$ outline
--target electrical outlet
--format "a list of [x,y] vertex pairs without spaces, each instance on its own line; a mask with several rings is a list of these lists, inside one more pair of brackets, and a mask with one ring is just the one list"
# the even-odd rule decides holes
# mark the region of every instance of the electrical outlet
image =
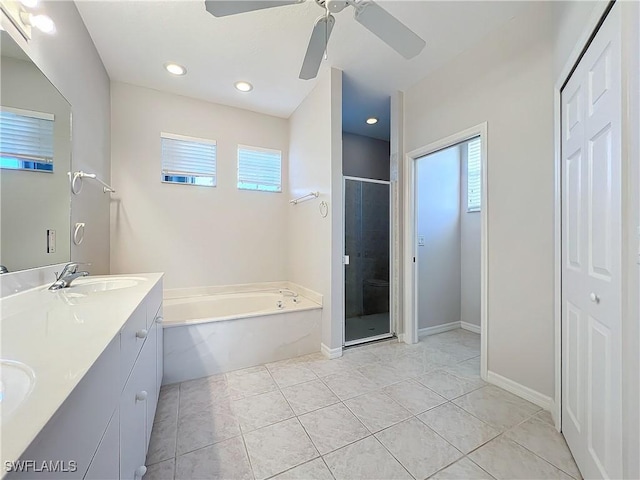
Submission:
[[56,231],[52,229],[48,229],[47,232],[47,253],[55,253],[56,251]]

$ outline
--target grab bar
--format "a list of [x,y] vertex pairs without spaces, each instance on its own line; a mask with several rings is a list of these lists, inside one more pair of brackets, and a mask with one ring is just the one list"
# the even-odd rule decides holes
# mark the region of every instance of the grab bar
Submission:
[[319,196],[319,192],[317,191],[315,192],[311,192],[295,199],[290,200],[289,203],[295,205],[302,201],[305,201],[312,198],[318,198]]
[[[95,180],[100,183],[103,187],[103,193],[115,193],[116,191],[111,186],[107,184],[103,181],[98,178],[96,174],[87,173],[82,171],[78,171],[73,173],[73,177],[71,185],[72,191],[75,194],[79,194],[82,188],[82,178],[90,178]],[[76,183],[78,178],[81,180],[80,187],[76,189]]]

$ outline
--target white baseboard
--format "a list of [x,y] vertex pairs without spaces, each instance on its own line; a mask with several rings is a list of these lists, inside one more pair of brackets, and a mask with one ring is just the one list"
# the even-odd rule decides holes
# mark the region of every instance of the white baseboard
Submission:
[[481,334],[481,327],[478,325],[473,324],[466,322],[462,321],[461,320],[460,325],[461,328],[477,334]]
[[329,359],[333,359],[338,358],[342,356],[342,347],[339,347],[332,349],[327,346],[323,343],[321,343],[321,351],[323,355]]
[[553,404],[553,400],[552,398],[500,375],[490,370],[487,375],[487,381],[536,405],[550,412]]
[[458,321],[431,327],[422,328],[418,330],[418,338],[426,336],[433,335],[460,328],[461,322]]

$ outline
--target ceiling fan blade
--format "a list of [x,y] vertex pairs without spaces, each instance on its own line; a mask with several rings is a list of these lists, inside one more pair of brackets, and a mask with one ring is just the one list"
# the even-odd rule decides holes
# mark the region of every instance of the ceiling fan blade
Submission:
[[216,17],[221,17],[258,10],[295,4],[302,3],[306,0],[205,0],[205,6],[207,11]]
[[327,15],[317,19],[314,26],[300,73],[299,78],[305,80],[311,79],[316,77],[323,58],[324,53],[336,19],[331,15]]
[[379,5],[371,1],[367,1],[359,3],[355,10],[355,19],[374,34],[407,59],[413,58],[421,52],[425,46],[426,42],[396,18]]

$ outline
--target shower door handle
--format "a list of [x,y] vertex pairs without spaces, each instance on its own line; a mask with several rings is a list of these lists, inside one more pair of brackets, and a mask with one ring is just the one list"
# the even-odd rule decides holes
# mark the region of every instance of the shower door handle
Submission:
[[349,255],[344,255],[343,260],[343,264],[345,265],[349,265],[350,261],[350,259]]

